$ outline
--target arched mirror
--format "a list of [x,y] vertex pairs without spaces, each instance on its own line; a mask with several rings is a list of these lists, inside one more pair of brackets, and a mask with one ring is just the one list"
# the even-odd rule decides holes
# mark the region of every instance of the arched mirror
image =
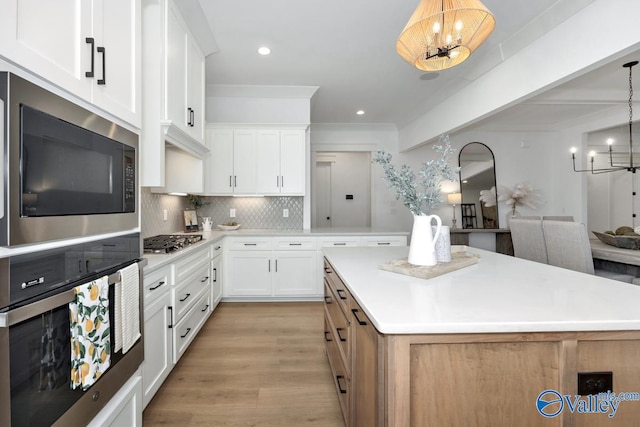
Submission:
[[498,229],[498,217],[497,204],[489,207],[479,200],[481,190],[488,190],[496,186],[495,161],[493,153],[489,147],[479,142],[473,142],[464,146],[460,151],[459,155],[460,177],[460,184],[462,199],[461,206],[461,228],[477,228]]

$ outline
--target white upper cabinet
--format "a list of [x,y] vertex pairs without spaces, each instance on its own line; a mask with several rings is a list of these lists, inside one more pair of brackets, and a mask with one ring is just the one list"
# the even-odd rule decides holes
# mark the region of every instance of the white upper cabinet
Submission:
[[37,0],[9,0],[3,3],[3,11],[0,15],[0,56],[84,100],[95,105],[110,114],[136,127],[140,127],[141,118],[140,59],[140,27],[141,5],[140,0],[95,0],[91,1],[63,0],[52,2],[44,2]]
[[[205,65],[204,56],[173,0],[142,0],[143,8],[143,31],[142,35],[143,57],[143,98],[145,109],[142,120],[143,125],[141,138],[143,150],[141,178],[142,185],[177,189],[173,183],[164,182],[167,178],[166,169],[173,167],[165,158],[165,141],[175,147],[202,161],[207,156],[208,150],[205,143],[205,97],[204,93]],[[203,176],[191,176],[192,181],[203,181]],[[182,174],[188,174],[192,171],[177,171]]]
[[257,195],[288,195],[299,196],[305,193],[305,130],[294,130],[211,129],[207,135],[210,152],[209,160],[206,166],[207,175],[205,189],[205,193],[215,195],[234,194]]

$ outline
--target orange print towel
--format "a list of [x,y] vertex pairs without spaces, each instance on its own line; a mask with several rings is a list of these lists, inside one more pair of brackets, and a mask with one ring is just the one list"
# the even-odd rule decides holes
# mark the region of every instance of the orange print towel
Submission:
[[75,389],[79,387],[86,391],[110,367],[111,344],[109,318],[108,275],[94,281],[75,287],[76,300],[69,303],[70,319],[71,353],[71,388]]

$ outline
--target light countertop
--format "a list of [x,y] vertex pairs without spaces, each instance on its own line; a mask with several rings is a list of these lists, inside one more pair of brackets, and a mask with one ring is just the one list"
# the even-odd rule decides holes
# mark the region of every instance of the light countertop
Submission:
[[[168,254],[150,254],[146,253],[142,255],[148,262],[144,270],[146,274],[164,266],[176,261],[180,258],[196,251],[205,245],[214,243],[221,240],[225,237],[303,237],[358,236],[382,235],[387,236],[408,236],[410,232],[392,231],[367,227],[344,227],[342,228],[296,229],[245,229],[241,228],[234,231],[227,231],[213,230],[210,232],[198,232],[192,234],[202,234],[203,240],[184,249]],[[172,234],[186,234],[182,232]]]
[[323,248],[325,255],[380,333],[388,334],[546,332],[573,331],[640,330],[640,287],[595,276],[469,247],[463,249],[480,256],[479,263],[438,277],[426,280],[377,269],[379,265],[387,261],[407,257],[409,247],[378,247]]

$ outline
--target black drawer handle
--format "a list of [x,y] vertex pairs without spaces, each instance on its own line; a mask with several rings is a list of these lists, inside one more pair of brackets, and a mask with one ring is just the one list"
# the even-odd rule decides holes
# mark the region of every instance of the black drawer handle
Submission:
[[347,299],[345,292],[343,289],[337,289],[336,291],[338,294],[340,298],[340,299],[345,300]]
[[358,324],[363,326],[367,325],[367,322],[360,320],[357,314],[359,310],[357,309],[353,309],[351,310],[355,318],[358,323]]
[[377,245],[389,245],[392,243],[388,242],[378,242]]
[[173,307],[169,306],[167,308],[170,314],[170,322],[168,326],[168,329],[172,329],[173,327]]
[[209,304],[208,304],[200,311],[203,312],[204,312],[208,310],[209,306]]
[[340,375],[339,374],[336,378],[338,386],[338,388],[341,394],[346,394],[347,392],[346,388],[342,388],[341,381],[342,380],[344,380],[344,376]]
[[190,293],[187,293],[185,297],[179,300],[181,302],[183,302],[187,300],[191,295]]
[[202,283],[206,282],[209,278],[209,276],[204,277],[201,281],[201,283]]
[[217,268],[213,268],[214,275],[213,282],[217,282]]
[[157,286],[155,286],[148,288],[152,291],[157,289],[166,283],[164,281],[160,281]]
[[325,267],[324,270],[326,274],[330,274],[333,272],[329,269],[331,268]]
[[191,329],[192,328],[187,328],[187,329],[184,335],[181,335],[181,338],[184,338],[190,333]]
[[324,299],[326,304],[332,304],[332,301],[330,296],[325,296]]
[[106,51],[104,47],[97,47],[97,52],[102,54],[103,61],[102,62],[102,79],[98,79],[97,82],[98,85],[105,85],[106,83]]
[[257,246],[257,243],[244,243],[244,246]]
[[289,243],[289,246],[302,246],[302,243]]
[[90,71],[85,72],[85,77],[93,78],[94,76],[94,67],[95,63],[94,50],[94,46],[95,42],[94,38],[88,37],[85,40],[86,43],[91,45],[91,67]]
[[347,340],[347,339],[342,337],[341,332],[345,330],[344,328],[336,328],[337,334],[341,342],[346,342]]
[[336,246],[346,246],[346,242],[334,242],[333,245]]
[[330,335],[329,331],[324,331],[324,335],[326,343],[327,342],[331,342],[332,340],[330,339]]
[[215,250],[216,250],[216,251],[221,249],[221,246],[217,246],[213,249]]

